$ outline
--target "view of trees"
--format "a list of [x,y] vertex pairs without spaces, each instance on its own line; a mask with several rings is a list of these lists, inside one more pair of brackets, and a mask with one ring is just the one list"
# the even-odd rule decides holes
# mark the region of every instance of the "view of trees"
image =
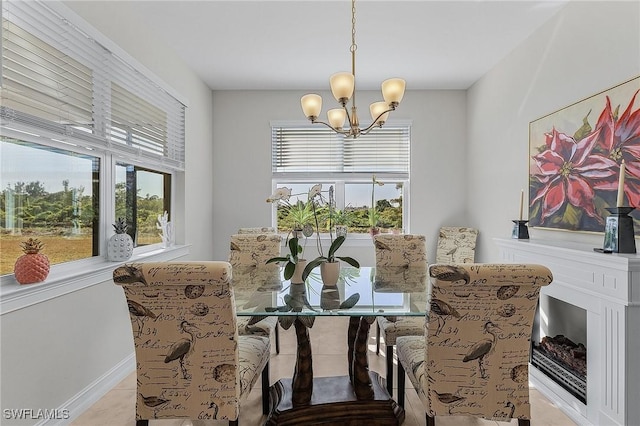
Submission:
[[[369,216],[370,208],[366,206],[354,207],[348,206],[342,211],[334,212],[333,220],[334,224],[340,224],[347,225],[349,232],[358,233],[368,233],[370,228],[369,221]],[[378,227],[382,228],[403,229],[402,220],[403,215],[402,206],[402,197],[390,200],[384,199],[376,201],[376,209],[379,215]],[[309,223],[315,228],[315,219],[313,216],[313,210],[310,204],[300,202],[296,205],[290,206],[282,205],[278,205],[278,229],[285,232],[291,230],[297,222],[297,217],[300,217],[296,211],[300,210],[300,206],[310,212],[310,217],[307,215],[302,215],[305,219],[303,224]],[[320,232],[328,232],[329,209],[325,204],[316,208],[316,214]]]

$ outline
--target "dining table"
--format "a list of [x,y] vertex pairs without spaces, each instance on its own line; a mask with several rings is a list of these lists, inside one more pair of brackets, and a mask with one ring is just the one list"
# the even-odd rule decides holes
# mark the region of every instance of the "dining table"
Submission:
[[[391,267],[354,267],[342,265],[337,285],[323,285],[320,268],[314,269],[304,283],[294,283],[283,278],[283,269],[276,264],[234,267],[232,280],[237,316],[250,317],[248,327],[269,316],[277,316],[279,325],[284,329],[294,327],[296,335],[296,360],[292,377],[280,379],[270,387],[270,409],[265,425],[360,425],[366,423],[373,425],[400,425],[405,419],[404,409],[388,394],[384,378],[369,369],[367,344],[370,326],[378,317],[425,316],[427,309],[427,266]],[[309,331],[317,317],[348,316],[346,361],[348,365],[348,376],[313,377],[312,352]]]

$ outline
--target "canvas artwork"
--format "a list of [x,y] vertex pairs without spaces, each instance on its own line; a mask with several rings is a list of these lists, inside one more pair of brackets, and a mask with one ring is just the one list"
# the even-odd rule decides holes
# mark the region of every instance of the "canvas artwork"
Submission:
[[631,214],[634,218],[636,236],[640,234],[640,162],[640,76],[534,121],[530,123],[529,200],[529,226],[579,231],[603,232],[609,212],[605,208],[617,206],[620,168],[623,159],[625,164],[623,205],[637,208]]

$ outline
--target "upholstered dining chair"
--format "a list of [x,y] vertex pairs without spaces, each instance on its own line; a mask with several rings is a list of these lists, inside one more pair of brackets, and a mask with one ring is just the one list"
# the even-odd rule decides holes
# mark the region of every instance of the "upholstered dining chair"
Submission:
[[[279,234],[271,233],[245,233],[231,235],[230,245],[229,261],[233,268],[241,268],[245,273],[248,268],[260,268],[265,266],[267,260],[280,255],[282,238]],[[254,323],[252,317],[246,317],[238,318],[238,330],[240,335],[249,334],[254,334],[270,336],[273,331],[274,336],[276,353],[280,353],[279,334],[279,329],[277,325],[277,317],[271,316]]]
[[[478,230],[468,227],[441,227],[438,235],[436,254],[436,263],[471,263],[475,261],[475,250],[478,233]],[[423,335],[424,320],[422,318],[410,317],[378,317],[376,331],[376,354],[379,354],[380,341],[381,335],[387,347],[387,352],[392,351],[395,340],[398,336],[417,335]],[[392,359],[387,355],[387,360]]]
[[262,372],[262,386],[263,412],[267,414],[269,407],[269,372],[270,338],[254,335],[238,336],[233,295],[231,264],[227,262],[209,261],[205,262],[157,262],[124,264],[113,271],[113,281],[123,288],[131,318],[137,370],[136,413],[137,425],[148,425],[148,419],[176,418],[199,419],[228,419],[230,424],[237,425],[240,402],[248,395]]
[[401,336],[396,341],[398,364],[398,404],[404,405],[404,378],[406,373],[426,408],[427,426],[435,425],[435,416],[469,416],[501,421],[517,419],[520,426],[529,425],[530,414],[528,368],[531,335],[540,288],[552,282],[552,272],[544,266],[532,264],[435,264],[428,267],[431,284],[429,297],[430,305],[424,336]]
[[[403,267],[414,267],[426,270],[427,265],[426,242],[426,237],[422,235],[406,234],[378,234],[373,237],[374,241],[376,268]],[[424,318],[410,318],[386,317],[378,316],[376,323],[376,354],[379,354],[380,339],[384,340],[386,348],[386,383],[389,394],[393,395],[393,351],[397,335],[405,333],[423,335]],[[426,294],[425,301],[426,306]]]
[[238,229],[238,234],[271,234],[276,233],[276,231],[274,227],[242,227]]
[[446,263],[450,264],[457,263],[471,263],[475,262],[475,251],[478,233],[477,229],[466,227],[443,226],[439,230],[439,234],[437,242],[436,259],[435,263]]

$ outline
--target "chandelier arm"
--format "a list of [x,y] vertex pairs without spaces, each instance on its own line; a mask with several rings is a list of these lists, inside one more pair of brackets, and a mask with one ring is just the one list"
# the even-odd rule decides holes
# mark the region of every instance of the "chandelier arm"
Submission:
[[375,127],[382,127],[382,125],[377,124],[379,119],[385,114],[390,112],[395,111],[395,108],[391,108],[387,110],[378,115],[369,126],[364,129],[361,130],[360,134],[363,135],[368,133]]
[[337,129],[325,122],[318,120],[311,120],[312,124],[322,124],[328,127],[334,131],[335,132],[339,134],[345,135],[349,135],[350,133],[349,131]]

